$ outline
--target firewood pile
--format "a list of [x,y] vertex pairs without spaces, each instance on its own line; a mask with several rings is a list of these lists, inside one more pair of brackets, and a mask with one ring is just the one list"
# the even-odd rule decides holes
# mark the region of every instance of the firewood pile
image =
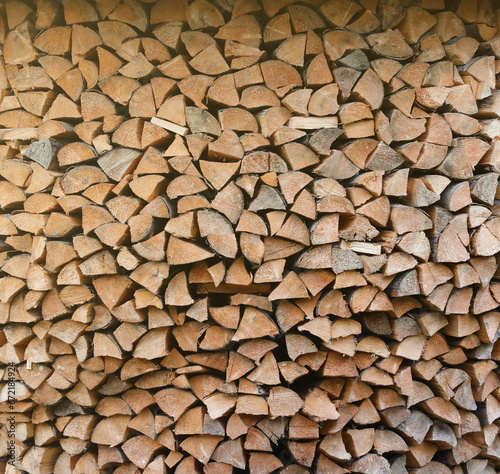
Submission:
[[500,204],[500,92],[496,88],[500,64],[499,2],[487,0],[300,0],[7,0],[0,5],[0,371],[0,471],[10,473],[224,474],[229,473],[493,474],[500,471],[500,340]]

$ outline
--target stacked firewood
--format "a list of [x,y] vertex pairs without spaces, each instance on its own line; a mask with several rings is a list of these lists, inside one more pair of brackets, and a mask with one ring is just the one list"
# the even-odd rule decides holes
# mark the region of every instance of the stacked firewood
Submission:
[[0,471],[11,473],[231,473],[378,473],[491,474],[500,470],[500,340],[500,205],[500,92],[496,90],[500,61],[499,3],[492,0],[300,0],[7,0],[0,5],[0,370]]

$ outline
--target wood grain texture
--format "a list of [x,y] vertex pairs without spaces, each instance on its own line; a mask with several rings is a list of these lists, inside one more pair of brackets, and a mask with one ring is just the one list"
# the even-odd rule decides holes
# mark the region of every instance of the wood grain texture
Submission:
[[[7,427],[0,432],[0,471],[36,474],[99,473],[378,473],[492,474],[500,471],[500,311],[500,191],[500,94],[496,89],[500,67],[499,2],[491,0],[359,0],[8,0],[0,4],[0,419]],[[10,417],[15,416],[15,438],[9,438]],[[9,449],[15,450],[14,466],[9,464]],[[15,383],[15,404],[9,393]]]

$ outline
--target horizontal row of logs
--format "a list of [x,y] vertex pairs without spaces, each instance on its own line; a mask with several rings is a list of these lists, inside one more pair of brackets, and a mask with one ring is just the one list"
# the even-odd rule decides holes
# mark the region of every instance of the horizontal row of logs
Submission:
[[399,0],[191,0],[8,0],[0,5],[0,414],[0,470],[13,473],[141,473],[375,473],[492,474],[500,469],[500,310],[500,189],[500,93],[496,90],[500,68],[499,4],[488,0],[422,0],[411,5]]

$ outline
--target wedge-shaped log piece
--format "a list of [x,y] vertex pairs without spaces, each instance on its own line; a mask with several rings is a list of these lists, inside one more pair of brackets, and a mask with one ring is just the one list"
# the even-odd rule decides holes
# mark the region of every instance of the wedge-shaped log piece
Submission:
[[271,60],[261,63],[262,74],[266,85],[272,90],[278,91],[282,88],[286,88],[287,92],[293,86],[298,87],[302,87],[302,80],[297,70],[291,65],[279,60]]
[[241,160],[244,155],[244,150],[235,132],[231,130],[224,130],[218,139],[208,144],[208,155],[210,159],[217,160]]
[[403,60],[408,58],[413,55],[413,50],[405,41],[405,39],[399,30],[388,30],[381,33],[370,35],[367,39],[368,42],[373,49],[375,51],[381,55],[396,60]]
[[368,46],[367,44],[361,36],[355,33],[339,29],[337,30],[330,31],[324,35],[323,39],[324,43],[325,53],[331,61],[335,61],[343,57],[346,53],[358,50],[358,49],[367,50]]
[[187,391],[174,388],[167,388],[156,393],[154,397],[159,406],[167,415],[171,416],[174,420],[178,420],[185,411],[197,401],[196,397]]
[[98,295],[106,306],[110,309],[114,308],[125,301],[128,296],[130,296],[133,286],[133,282],[127,277],[120,275],[112,275],[110,276],[104,276],[94,280],[93,285]]
[[[243,442],[242,437],[237,438],[239,439],[224,441],[218,446],[212,455],[212,459],[220,463],[224,463],[239,469],[245,469],[247,464],[247,460],[243,446]],[[274,464],[280,467],[281,462]]]
[[153,293],[156,294],[169,274],[169,268],[167,263],[163,262],[146,262],[135,269],[130,275],[131,279]]
[[338,150],[333,150],[327,157],[322,159],[321,163],[314,168],[314,173],[324,177],[339,180],[351,178],[355,176],[360,170],[352,161],[348,159],[344,153]]
[[448,225],[438,239],[436,251],[436,262],[447,262],[456,263],[466,261],[469,259],[470,255],[460,240],[456,232],[451,225]]
[[58,152],[59,148],[58,144],[54,141],[47,138],[42,140],[36,141],[31,143],[24,152],[24,155],[30,159],[38,163],[46,169],[52,168],[54,166],[56,157]]
[[320,7],[321,12],[327,21],[329,25],[336,27],[344,28],[361,9],[361,7],[355,3],[344,0],[329,0]]
[[282,387],[273,387],[270,391],[268,399],[268,403],[271,416],[292,416],[302,408],[303,402],[301,398],[292,390]]
[[83,92],[81,95],[81,104],[82,116],[86,122],[102,118],[108,115],[112,115],[116,113],[115,107],[112,101],[104,95],[94,92]]
[[404,20],[398,25],[398,29],[410,45],[417,43],[421,36],[433,27],[438,21],[434,16],[421,8],[416,6],[412,6],[407,9]]
[[229,67],[224,58],[215,44],[209,46],[194,57],[189,63],[191,67],[202,74],[217,76],[229,71]]
[[91,441],[99,445],[112,446],[116,446],[121,444],[127,439],[130,432],[128,428],[128,424],[132,417],[128,415],[113,415],[100,421],[94,429],[92,433]]
[[409,232],[413,232],[424,231],[432,228],[432,221],[423,211],[406,206],[396,206],[391,208],[390,224],[395,231],[400,235]]
[[32,167],[28,164],[19,160],[5,160],[0,167],[0,175],[8,181],[16,186],[25,187],[28,185],[28,180],[31,175],[33,171]]
[[166,252],[167,256],[167,260],[170,265],[181,265],[189,263],[193,263],[207,259],[213,256],[213,253],[204,249],[196,244],[179,239],[173,236],[172,235],[169,239]]
[[207,188],[203,180],[195,176],[184,175],[176,178],[169,182],[167,188],[167,196],[171,199],[175,199],[179,197],[186,196],[198,193],[206,190]]
[[308,298],[308,293],[306,288],[303,282],[299,278],[296,273],[292,271],[286,275],[282,282],[275,289],[269,296],[269,300],[287,299],[304,298]]
[[185,272],[180,272],[175,275],[169,282],[166,289],[165,298],[165,304],[175,306],[187,306],[193,304],[194,302],[189,292],[186,274]]
[[219,436],[208,434],[204,434],[200,435],[191,436],[182,442],[180,446],[183,450],[187,452],[193,456],[204,465],[208,463],[216,447],[224,438],[223,436]]
[[77,143],[71,143],[64,146],[58,151],[57,156],[59,166],[65,166],[74,165],[92,160],[97,156],[93,148],[83,143]]
[[384,89],[383,84],[376,72],[369,67],[359,80],[353,89],[352,92],[356,98],[366,103],[374,110],[378,109],[381,107],[384,97]]
[[245,339],[256,339],[261,337],[277,335],[279,331],[274,322],[263,312],[251,307],[246,307],[237,330],[233,337],[233,341],[239,341]]
[[227,257],[234,258],[237,252],[237,243],[233,228],[230,222],[223,216],[214,211],[209,211],[207,210],[198,212],[198,224],[201,236],[206,237],[209,243],[215,251]]
[[340,416],[335,407],[328,397],[327,393],[319,388],[314,388],[305,398],[303,412],[317,422],[338,419]]
[[409,271],[397,276],[392,282],[390,286],[391,290],[390,291],[391,296],[395,297],[399,297],[415,295],[419,295],[421,292],[416,270],[411,270]]
[[299,170],[318,163],[319,159],[314,152],[304,145],[298,143],[292,142],[294,143],[288,143],[282,146],[283,157],[289,166],[293,170]]
[[186,122],[192,133],[206,133],[215,136],[219,136],[221,132],[220,124],[215,118],[215,117],[208,112],[202,109],[195,107],[186,107]]
[[4,56],[6,64],[27,64],[37,59],[38,58],[38,54],[34,48],[33,41],[35,34],[35,30],[33,26],[30,22],[25,22],[18,25],[10,31],[5,40],[4,51]]
[[284,210],[286,207],[284,202],[282,198],[278,192],[273,188],[267,185],[262,185],[256,197],[252,202],[249,207],[249,211],[254,211],[273,209],[280,210]]
[[395,151],[383,142],[380,142],[377,147],[369,156],[366,162],[366,168],[370,170],[378,170],[389,171],[394,169],[398,167],[403,164],[404,160],[403,156]]

